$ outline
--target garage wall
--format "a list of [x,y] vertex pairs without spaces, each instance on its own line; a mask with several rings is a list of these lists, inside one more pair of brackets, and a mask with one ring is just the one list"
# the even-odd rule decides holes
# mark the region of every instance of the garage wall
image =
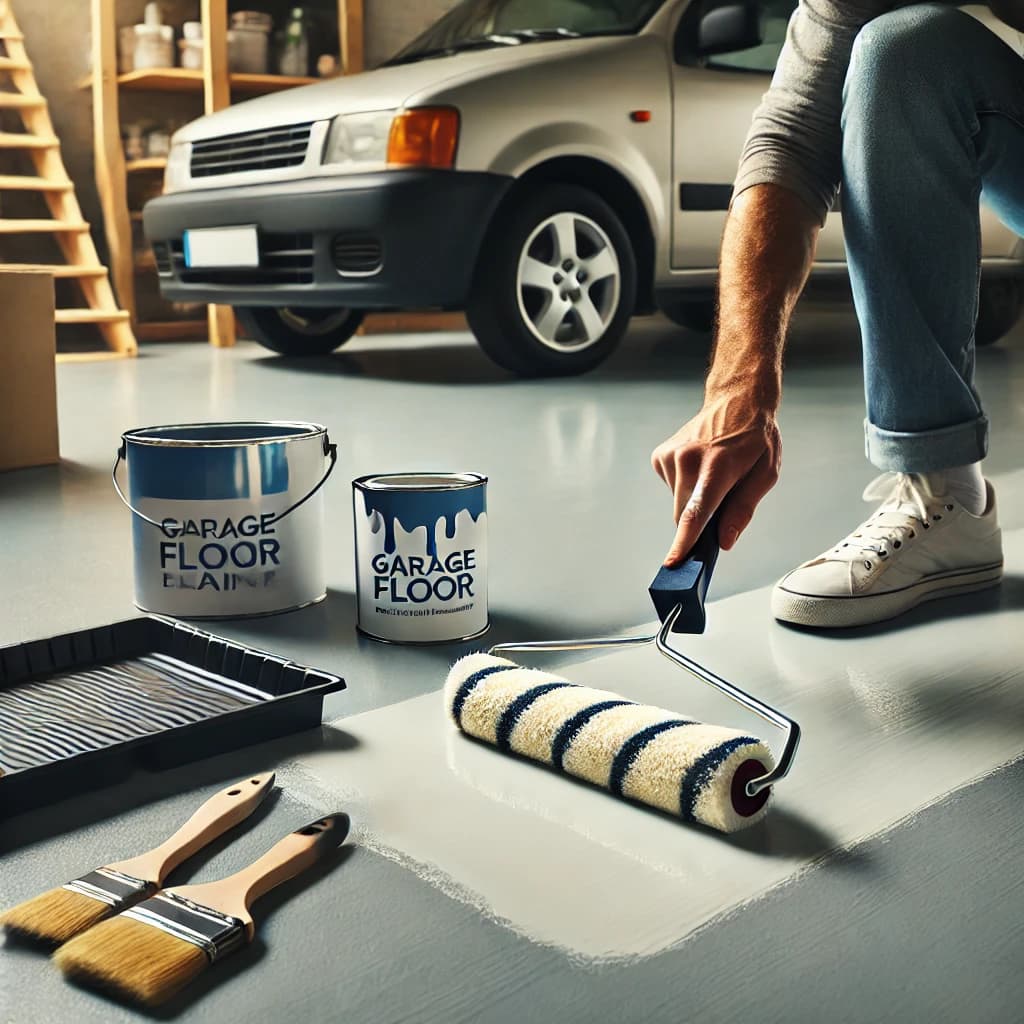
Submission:
[[386,60],[456,4],[454,0],[418,0],[414,3],[405,3],[400,0],[363,0],[366,5],[365,20],[366,58],[368,66],[373,67]]

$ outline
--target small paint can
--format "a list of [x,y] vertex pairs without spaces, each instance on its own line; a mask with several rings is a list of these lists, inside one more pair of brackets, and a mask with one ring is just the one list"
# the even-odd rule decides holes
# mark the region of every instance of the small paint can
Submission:
[[396,473],[361,477],[353,482],[358,630],[369,638],[393,643],[428,644],[469,640],[488,630],[486,477],[475,473],[433,473]]
[[[336,464],[337,452],[322,425],[300,422],[234,422],[143,427],[124,433],[112,473],[114,487],[133,515],[135,603],[141,610],[192,619],[249,617],[288,611],[321,601],[326,597],[322,487]],[[128,467],[129,495],[125,496],[117,476],[122,459]]]

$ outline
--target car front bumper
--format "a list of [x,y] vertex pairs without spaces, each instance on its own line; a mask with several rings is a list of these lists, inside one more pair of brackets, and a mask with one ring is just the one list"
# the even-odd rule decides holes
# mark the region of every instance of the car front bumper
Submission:
[[[277,183],[176,192],[150,201],[144,209],[144,230],[156,257],[161,292],[167,299],[244,306],[341,306],[355,309],[458,308],[464,306],[485,231],[513,179],[496,174],[434,170],[403,170],[310,178]],[[252,268],[186,268],[182,236],[187,229],[256,225],[259,240],[260,266]]]

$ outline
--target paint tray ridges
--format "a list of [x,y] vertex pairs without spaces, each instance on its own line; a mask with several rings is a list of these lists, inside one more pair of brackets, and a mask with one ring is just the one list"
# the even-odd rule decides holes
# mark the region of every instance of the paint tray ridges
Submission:
[[7,772],[33,767],[192,723],[265,700],[267,696],[248,687],[159,653],[27,681],[0,693],[0,769]]
[[169,618],[151,615],[0,647],[0,819],[123,780],[137,769],[161,770],[297,732],[314,729],[321,723],[324,695],[345,689],[345,679]]

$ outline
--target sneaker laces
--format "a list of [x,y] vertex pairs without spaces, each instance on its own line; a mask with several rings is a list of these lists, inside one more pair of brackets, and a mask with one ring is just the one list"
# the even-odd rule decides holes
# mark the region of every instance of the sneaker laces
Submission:
[[[886,559],[893,549],[899,550],[921,530],[930,530],[931,522],[941,519],[941,513],[932,513],[930,506],[937,496],[932,492],[925,477],[919,474],[885,473],[873,480],[863,491],[864,501],[883,501],[874,514],[829,553],[829,559],[852,562],[862,560],[866,555]],[[863,566],[868,569],[872,567],[869,559]],[[946,510],[951,511],[953,506],[945,505]]]

